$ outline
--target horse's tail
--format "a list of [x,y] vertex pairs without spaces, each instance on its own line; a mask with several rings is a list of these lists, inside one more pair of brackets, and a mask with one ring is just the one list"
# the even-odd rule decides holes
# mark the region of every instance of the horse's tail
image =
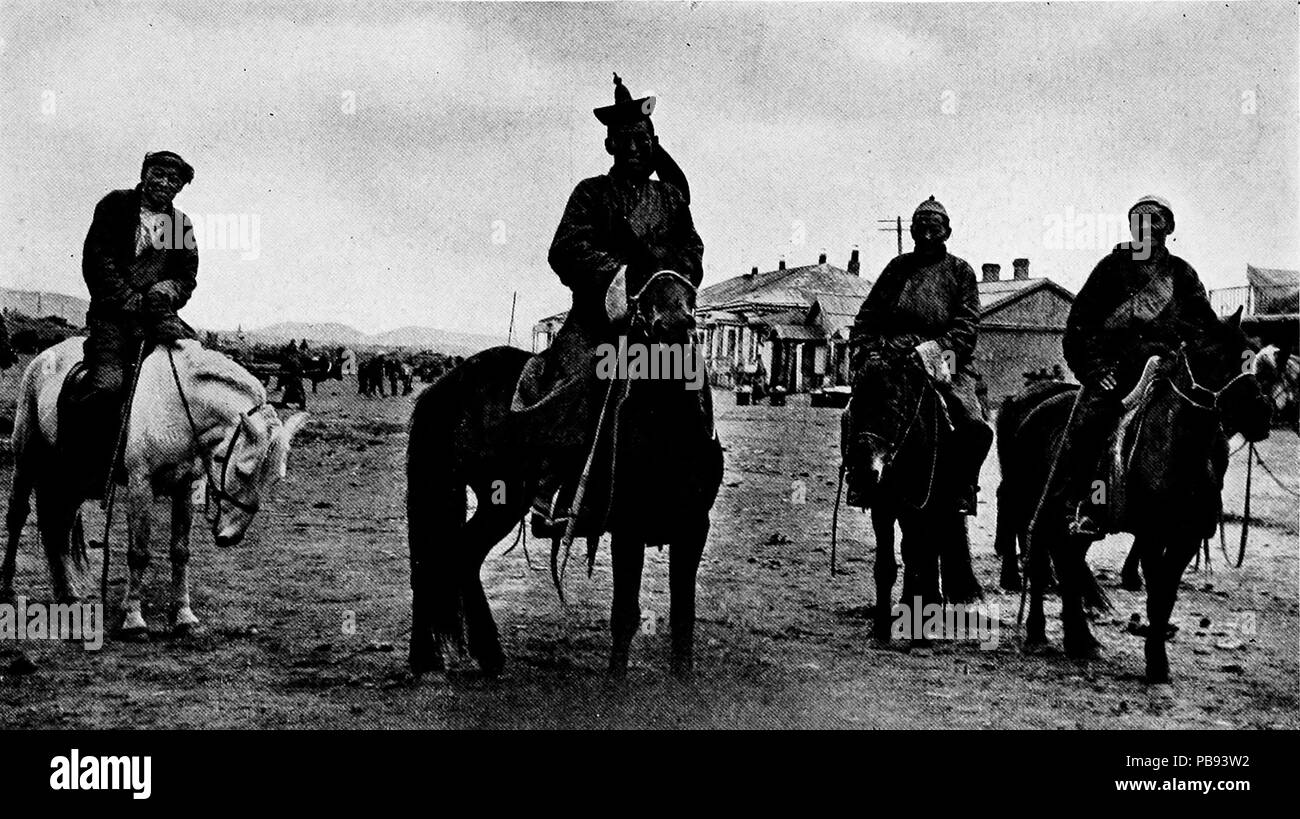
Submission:
[[43,444],[39,427],[39,417],[37,403],[39,392],[38,376],[42,366],[39,356],[30,362],[20,378],[11,442],[14,465],[9,503],[6,518],[7,527],[11,535],[11,549],[16,547],[16,539],[30,513],[30,497],[35,485],[35,471],[43,459],[37,451]]
[[458,556],[456,544],[467,515],[466,483],[455,474],[453,445],[456,433],[458,403],[453,379],[444,379],[424,390],[416,403],[411,419],[407,466],[407,509],[414,629],[432,629],[437,637],[460,647],[464,645],[463,603],[456,570]]

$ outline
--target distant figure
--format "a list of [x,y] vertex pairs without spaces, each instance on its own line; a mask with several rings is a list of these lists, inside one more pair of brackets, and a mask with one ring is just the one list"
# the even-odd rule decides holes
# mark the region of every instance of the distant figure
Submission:
[[1063,369],[1060,364],[1054,364],[1052,368],[1052,372],[1051,379],[1057,381],[1064,381],[1065,379]]
[[291,340],[286,346],[282,354],[280,375],[279,380],[283,393],[280,404],[284,407],[294,403],[304,410],[306,405],[306,396],[303,384],[303,365],[302,354]]
[[7,369],[17,362],[17,358],[11,346],[8,331],[4,319],[3,314],[0,314],[0,370]]
[[385,364],[384,370],[390,386],[390,394],[395,398],[399,393],[399,382],[402,376],[401,364],[395,359],[390,359]]

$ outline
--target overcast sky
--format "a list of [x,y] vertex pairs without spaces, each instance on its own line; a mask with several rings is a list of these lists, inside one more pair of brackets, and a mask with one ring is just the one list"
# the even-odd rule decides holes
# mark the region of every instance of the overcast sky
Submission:
[[198,289],[184,316],[203,327],[254,327],[285,319],[343,321],[370,333],[409,324],[505,334],[513,291],[519,291],[519,326],[566,307],[569,296],[545,263],[549,243],[573,183],[609,168],[593,107],[611,101],[613,70],[638,94],[657,93],[656,129],[691,180],[695,221],[705,244],[706,283],[775,264],[784,253],[792,266],[814,262],[822,247],[842,267],[856,242],[872,278],[894,252],[894,237],[877,231],[877,219],[909,214],[930,193],[946,204],[955,227],[949,250],[975,264],[1028,256],[1033,270],[1076,290],[1113,237],[1089,237],[1080,216],[1122,216],[1137,196],[1154,191],[1172,200],[1178,221],[1172,249],[1193,264],[1209,288],[1244,283],[1244,264],[1297,267],[1297,15],[1295,3],[1245,4],[582,4],[354,4],[5,3],[0,16],[0,285],[83,294],[79,253],[95,202],[110,189],[134,186],[145,150],[172,149],[187,157],[198,174],[176,203],[189,214],[243,214],[260,225],[258,253],[203,248]]

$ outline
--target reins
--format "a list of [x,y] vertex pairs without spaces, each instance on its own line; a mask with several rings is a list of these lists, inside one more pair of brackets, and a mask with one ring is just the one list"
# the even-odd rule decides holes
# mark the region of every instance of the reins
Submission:
[[[226,483],[231,457],[244,427],[238,422],[223,455],[208,456],[181,381],[174,359],[173,351],[168,347],[167,353],[171,371],[191,432],[193,446],[203,462],[207,489],[205,495],[205,514],[215,534],[215,528],[221,516],[223,502],[250,515],[258,512],[258,504],[244,501],[226,491]],[[212,480],[212,464],[214,460],[222,464],[218,483]],[[208,496],[214,497],[217,502],[215,515],[208,515]],[[265,405],[264,401],[245,411],[244,416],[251,417]]]

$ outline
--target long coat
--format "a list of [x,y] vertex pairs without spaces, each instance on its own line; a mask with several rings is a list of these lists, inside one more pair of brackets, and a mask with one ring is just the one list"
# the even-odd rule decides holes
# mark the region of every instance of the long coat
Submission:
[[1195,337],[1218,320],[1195,270],[1185,260],[1168,253],[1158,253],[1148,260],[1135,259],[1132,245],[1120,244],[1097,264],[1073,302],[1063,339],[1063,353],[1073,373],[1083,384],[1090,384],[1105,370],[1113,370],[1121,387],[1131,387],[1140,375],[1142,367],[1152,354],[1168,355],[1176,351],[1181,341]]
[[856,373],[865,357],[874,355],[891,358],[911,355],[913,348],[925,341],[935,341],[941,349],[953,354],[957,366],[950,386],[942,387],[948,397],[957,401],[969,419],[979,420],[982,416],[975,390],[974,352],[977,342],[980,306],[974,271],[966,261],[946,253],[938,260],[927,260],[914,253],[905,253],[891,260],[885,267],[857,315],[850,335],[854,345],[853,367]]
[[88,325],[101,321],[121,326],[156,321],[162,317],[127,312],[127,302],[133,295],[142,295],[156,285],[164,283],[172,298],[172,315],[187,303],[196,286],[199,257],[191,221],[173,206],[168,215],[169,225],[164,248],[147,246],[140,255],[136,256],[136,234],[140,219],[141,192],[138,186],[134,189],[114,190],[98,203],[83,247],[82,270],[90,295],[90,307],[87,314]]
[[678,187],[658,180],[633,181],[611,173],[582,180],[573,190],[553,240],[548,257],[551,267],[573,294],[573,305],[548,351],[530,362],[520,380],[512,408],[516,418],[524,421],[528,441],[535,445],[565,447],[582,444],[593,430],[602,392],[595,376],[594,357],[598,345],[611,340],[612,328],[605,311],[605,293],[620,267],[627,265],[628,293],[634,293],[652,272],[671,268],[698,286],[702,278],[703,244],[694,227],[687,201]]

